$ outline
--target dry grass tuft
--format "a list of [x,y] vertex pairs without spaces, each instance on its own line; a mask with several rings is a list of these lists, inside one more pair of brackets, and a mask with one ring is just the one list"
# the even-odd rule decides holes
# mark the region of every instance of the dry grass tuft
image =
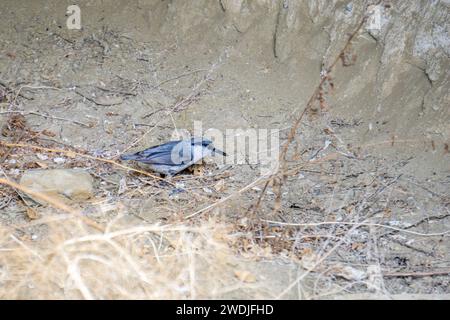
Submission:
[[107,225],[107,231],[100,233],[86,226],[80,218],[72,216],[68,219],[48,223],[48,234],[38,241],[34,241],[5,226],[0,226],[0,298],[16,299],[187,299],[220,297],[247,285],[235,276],[235,270],[239,264],[228,245],[227,227],[212,220],[205,222],[200,226],[191,226],[184,224],[167,225],[131,223],[126,215],[119,215]]

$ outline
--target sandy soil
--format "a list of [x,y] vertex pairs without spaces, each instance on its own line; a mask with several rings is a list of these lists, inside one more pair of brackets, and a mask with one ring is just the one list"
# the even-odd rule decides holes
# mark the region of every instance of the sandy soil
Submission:
[[[37,136],[5,134],[1,140],[75,151],[113,160],[120,153],[137,150],[170,140],[175,132],[192,131],[194,121],[201,121],[204,129],[215,128],[220,130],[246,128],[279,129],[280,144],[287,142],[289,130],[319,82],[322,59],[329,43],[327,33],[312,27],[302,33],[302,42],[311,44],[282,59],[275,57],[270,41],[274,16],[268,16],[264,22],[247,26],[244,20],[234,20],[221,11],[219,1],[182,12],[183,4],[159,5],[154,2],[82,1],[82,30],[67,30],[65,12],[68,1],[3,1],[1,9],[0,66],[1,89],[5,96],[0,105],[0,124],[3,129],[12,115],[22,112],[29,127]],[[212,217],[232,226],[236,240],[230,246],[243,265],[264,284],[264,291],[243,289],[223,296],[235,298],[331,298],[350,293],[370,293],[386,297],[398,294],[449,294],[450,162],[447,118],[422,110],[423,96],[431,86],[425,76],[418,76],[416,66],[406,65],[391,93],[380,106],[375,84],[382,52],[377,42],[366,33],[358,37],[351,49],[358,53],[355,65],[344,67],[339,64],[333,73],[334,88],[328,89],[326,106],[309,113],[300,126],[289,152],[289,173],[280,190],[272,183],[256,212],[251,209],[261,193],[264,183],[252,187],[211,210],[198,214],[191,223],[200,225]],[[187,172],[173,179],[176,185],[195,193],[197,201],[192,201],[192,195],[159,181],[90,160],[66,157],[63,163],[55,163],[53,153],[43,160],[36,156],[43,153],[16,147],[2,159],[2,169],[9,179],[18,180],[23,172],[44,163],[46,168],[84,168],[95,177],[96,198],[83,206],[89,217],[99,222],[108,222],[117,212],[93,212],[92,208],[106,202],[125,209],[129,219],[142,224],[184,222],[185,217],[244,188],[259,177],[260,167],[252,164],[225,166],[213,159],[199,172]],[[5,187],[0,213],[1,224],[8,225],[30,222],[21,197]],[[43,223],[17,232],[32,245],[48,236],[50,230]],[[275,210],[278,192],[282,195],[280,207]],[[248,242],[259,249],[246,250]]]

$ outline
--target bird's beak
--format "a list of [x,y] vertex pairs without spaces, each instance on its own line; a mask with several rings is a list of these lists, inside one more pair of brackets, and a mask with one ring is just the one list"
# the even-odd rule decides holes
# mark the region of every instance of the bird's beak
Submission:
[[227,156],[228,155],[224,152],[218,149],[214,148],[212,148],[213,153],[217,153],[223,156]]

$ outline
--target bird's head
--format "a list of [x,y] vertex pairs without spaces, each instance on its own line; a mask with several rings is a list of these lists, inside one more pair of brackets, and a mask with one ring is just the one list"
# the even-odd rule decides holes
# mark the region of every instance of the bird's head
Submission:
[[214,147],[212,141],[208,139],[201,137],[195,137],[191,139],[191,144],[194,146],[201,146],[211,150],[214,153],[216,153],[226,156],[226,153]]
[[192,138],[191,139],[191,144],[194,145],[201,145],[205,147],[207,147],[212,144],[212,141],[204,138],[202,137],[194,137]]

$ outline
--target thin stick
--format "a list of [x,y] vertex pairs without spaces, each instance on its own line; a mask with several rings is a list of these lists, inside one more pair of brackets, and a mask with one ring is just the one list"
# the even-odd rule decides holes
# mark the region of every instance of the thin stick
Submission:
[[78,243],[103,240],[104,241],[118,237],[127,236],[137,234],[141,234],[147,232],[153,232],[157,233],[164,232],[166,233],[171,232],[198,232],[199,228],[189,228],[183,225],[162,225],[156,224],[152,225],[143,225],[120,230],[106,233],[102,234],[92,234],[85,236],[77,238],[70,239],[65,241],[62,246],[71,245]]
[[447,270],[440,270],[424,272],[391,272],[383,273],[384,278],[385,277],[422,277],[433,276],[446,275],[450,275],[450,269],[445,269]]
[[18,239],[12,234],[10,235],[11,239],[17,243],[26,250],[32,253],[32,254],[38,258],[42,261],[44,261],[44,258],[40,255],[34,250],[29,247],[22,241]]
[[23,111],[7,111],[3,112],[0,112],[0,114],[5,114],[16,113],[20,114],[24,116],[29,115],[29,114],[57,120],[61,120],[64,121],[69,122],[80,125],[87,128],[91,128],[92,126],[76,120],[73,120],[60,117],[43,114],[36,111],[25,112]]
[[287,223],[275,221],[267,220],[262,220],[262,221],[278,225],[289,226],[313,227],[327,225],[344,225],[365,226],[369,226],[380,227],[393,230],[400,232],[411,234],[419,236],[442,236],[450,233],[450,229],[444,232],[438,233],[430,233],[426,234],[394,227],[387,225],[375,223],[353,222],[333,222],[307,223]]
[[189,219],[199,214],[203,213],[212,209],[225,202],[233,197],[234,197],[257,185],[258,184],[263,180],[267,178],[266,176],[262,176],[256,180],[232,194],[210,205],[191,214],[185,217],[185,219]]
[[152,86],[152,89],[156,89],[158,88],[164,84],[171,81],[179,79],[183,77],[185,77],[189,75],[201,72],[205,72],[209,70],[207,69],[199,69],[197,70],[196,70],[179,75],[171,78],[169,78],[165,80],[154,86]]
[[22,89],[26,88],[27,89],[46,89],[57,90],[59,91],[63,89],[55,87],[47,86],[34,86],[24,85],[19,88],[14,99],[14,101],[16,101],[18,96],[19,96],[22,90]]
[[97,105],[102,106],[110,106],[120,104],[120,102],[115,103],[106,103],[100,102],[79,91],[80,90],[75,90],[74,92],[87,100]]
[[[16,91],[10,87],[6,82],[0,79],[0,85],[4,87],[6,89],[12,92]],[[33,100],[33,98],[28,97],[19,92],[18,95],[28,100]],[[15,98],[14,101],[16,100]],[[16,97],[17,99],[17,96]]]
[[310,267],[302,274],[295,280],[284,290],[275,298],[279,299],[287,293],[294,287],[299,283],[310,273],[315,269],[322,263],[335,251],[341,246],[347,237],[348,236],[359,227],[355,225],[348,231],[346,235],[343,236],[339,242],[326,253],[316,261],[316,263]]
[[[312,106],[322,87],[327,79],[327,77],[323,77],[318,85],[315,90],[313,94],[308,101],[306,106],[303,110],[299,117],[297,118],[288,135],[288,138],[285,144],[284,144],[282,152],[280,156],[281,161],[285,162],[285,157],[287,153],[289,145],[293,140],[295,136],[301,121],[308,111]],[[333,62],[326,70],[327,75],[330,74],[341,58],[342,55],[348,48],[350,46],[353,39],[358,33],[365,23],[368,17],[366,15],[360,22],[358,26],[355,31],[351,34],[344,47],[340,52]]]
[[26,114],[30,114],[43,117],[45,118],[49,118],[57,120],[60,120],[73,123],[87,128],[91,128],[92,126],[88,124],[75,120],[68,119],[60,117],[48,115],[43,114],[35,111],[31,111]]

